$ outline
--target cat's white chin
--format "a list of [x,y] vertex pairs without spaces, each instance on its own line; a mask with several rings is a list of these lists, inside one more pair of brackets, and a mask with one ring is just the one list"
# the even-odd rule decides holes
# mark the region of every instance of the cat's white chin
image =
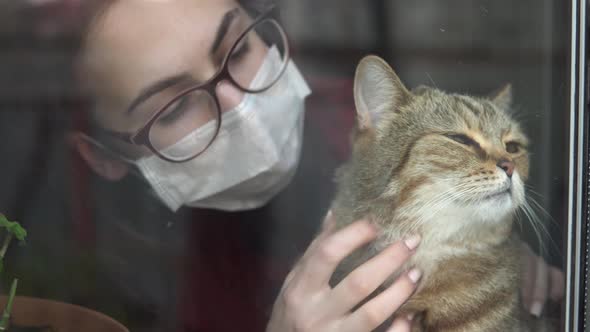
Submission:
[[500,222],[516,210],[516,206],[511,188],[510,188],[509,190],[498,193],[491,194],[478,202],[471,205],[468,208],[475,219],[485,222]]
[[484,222],[500,222],[506,219],[510,215],[514,213],[520,205],[524,203],[524,185],[518,174],[515,173],[507,186],[497,191],[485,194],[482,198],[471,204],[469,204],[467,208],[475,218]]

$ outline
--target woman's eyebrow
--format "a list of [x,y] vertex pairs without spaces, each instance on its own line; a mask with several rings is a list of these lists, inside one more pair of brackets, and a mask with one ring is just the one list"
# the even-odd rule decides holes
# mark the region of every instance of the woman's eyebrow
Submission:
[[239,14],[240,12],[239,8],[234,8],[225,13],[218,27],[215,38],[210,49],[209,54],[212,55],[216,53],[228,31],[231,24]]
[[[161,91],[182,81],[191,79],[191,76],[187,73],[181,73],[181,74],[166,78],[163,79],[151,84],[142,90],[139,94],[131,103],[126,112],[129,116],[136,109],[138,105],[149,98],[153,95]],[[226,12],[222,18],[217,30],[216,35],[209,53],[211,54],[215,53],[220,46],[232,23],[239,14],[240,13],[240,9],[236,7]]]
[[169,87],[177,84],[183,81],[192,79],[189,73],[183,73],[171,77],[165,78],[154,83],[149,86],[141,91],[139,95],[135,98],[126,111],[127,115],[130,115],[137,107],[141,103],[149,98],[153,95]]

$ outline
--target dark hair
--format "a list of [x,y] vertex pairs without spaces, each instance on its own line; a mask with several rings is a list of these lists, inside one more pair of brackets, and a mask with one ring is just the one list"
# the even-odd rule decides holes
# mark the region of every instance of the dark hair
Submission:
[[[88,31],[92,24],[115,0],[54,0],[42,5],[31,5],[21,0],[9,1],[0,5],[0,38],[4,50],[9,50],[8,54],[22,55],[0,63],[0,85],[0,109],[17,105],[43,109],[44,111],[59,109],[69,111],[79,111],[85,108],[84,104],[89,102],[89,98],[79,92],[74,66]],[[239,4],[252,15],[262,12],[273,4],[274,0],[237,0]]]
[[[44,192],[50,177],[65,189],[65,200],[72,200],[70,214],[76,225],[83,225],[83,220],[91,220],[94,215],[113,210],[103,206],[117,203],[110,200],[112,192],[105,193],[90,184],[90,173],[76,152],[68,155],[64,138],[69,131],[76,130],[91,133],[93,124],[90,111],[93,100],[81,94],[74,70],[74,66],[90,27],[112,2],[125,0],[45,0],[42,5],[32,6],[33,1],[17,0],[1,0],[0,5],[0,42],[2,46],[0,66],[0,110],[6,129],[22,123],[31,123],[30,127],[18,128],[19,136],[13,141],[5,140],[3,147],[6,155],[18,153],[26,157],[26,163],[23,158],[9,160],[19,160],[19,174],[3,172],[9,177],[17,177],[14,187],[10,187],[12,199],[4,205],[4,212],[19,220],[25,220],[30,210],[31,202],[37,202],[39,193]],[[252,15],[264,11],[273,0],[237,0]],[[62,169],[71,178],[63,183],[54,176]],[[86,228],[76,226],[84,239],[89,237]],[[124,185],[116,189],[133,190],[134,186]],[[132,213],[136,211],[116,211],[117,214]],[[18,144],[23,137],[25,144]]]

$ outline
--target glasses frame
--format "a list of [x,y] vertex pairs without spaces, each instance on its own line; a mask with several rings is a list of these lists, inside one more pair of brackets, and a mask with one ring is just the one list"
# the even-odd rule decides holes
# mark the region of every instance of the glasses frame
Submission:
[[[126,143],[138,146],[145,146],[153,153],[163,160],[174,163],[182,163],[187,162],[196,158],[202,154],[213,144],[219,133],[222,122],[222,114],[218,96],[217,97],[216,88],[219,83],[223,81],[228,81],[235,87],[243,92],[252,94],[261,93],[269,89],[283,76],[290,58],[290,47],[285,30],[275,18],[278,14],[278,7],[274,6],[261,14],[239,35],[225,56],[219,70],[208,81],[184,89],[157,110],[142,127],[133,133],[127,133],[109,130],[102,128],[99,129],[105,133]],[[153,125],[158,119],[163,112],[180,99],[187,95],[198,90],[202,90],[209,94],[215,102],[216,106],[216,115],[217,125],[213,136],[208,144],[199,152],[193,156],[183,159],[173,159],[165,156],[156,149],[151,142],[150,137],[150,132]],[[276,26],[284,42],[285,50],[284,52],[285,64],[274,80],[265,87],[260,89],[250,89],[242,87],[231,75],[229,71],[229,63],[230,57],[242,39],[256,27],[264,21],[268,21]]]

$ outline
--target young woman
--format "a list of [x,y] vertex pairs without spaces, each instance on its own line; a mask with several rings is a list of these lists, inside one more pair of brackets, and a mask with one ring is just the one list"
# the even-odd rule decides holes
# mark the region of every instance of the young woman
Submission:
[[[316,183],[300,172],[322,167],[317,163],[301,164],[303,138],[310,136],[305,118],[305,100],[311,90],[291,58],[287,36],[271,10],[252,1],[216,0],[89,0],[78,3],[76,14],[84,22],[71,68],[77,92],[85,101],[78,111],[88,114],[90,129],[71,132],[69,141],[95,173],[119,186],[132,175],[147,184],[143,191],[168,210],[186,213],[189,206],[195,223],[207,223],[221,216],[232,221],[220,223],[224,229],[198,237],[192,247],[213,256],[223,241],[239,227],[234,221],[259,219],[263,216],[276,222],[261,223],[266,228],[281,227],[286,222],[268,208],[279,203],[275,198],[290,191],[287,187],[298,180],[309,192]],[[411,237],[386,249],[333,288],[327,282],[340,260],[376,236],[376,231],[368,221],[360,221],[338,232],[332,230],[332,220],[328,214],[318,235],[288,274],[280,290],[271,288],[242,293],[256,298],[262,291],[278,296],[268,317],[267,331],[371,331],[393,314],[412,293],[420,279],[420,270],[401,276],[385,293],[358,307],[360,303],[408,258],[421,240],[417,237]],[[210,299],[222,298],[224,286],[210,284],[215,277],[203,281],[190,273],[183,281],[193,285],[183,290],[191,294],[192,305],[183,304],[185,317],[218,315],[227,319],[195,318],[199,323],[172,323],[187,330],[255,330],[261,326],[236,321],[236,312],[213,302],[209,308],[198,298],[212,289]],[[544,302],[550,289],[549,269],[532,254],[532,280],[539,280],[538,287],[526,289],[537,301],[527,301],[533,308],[533,303]],[[309,207],[283,204],[280,209],[288,210],[292,230],[321,219],[312,213],[300,215],[295,212]],[[390,326],[390,331],[410,331],[411,317],[400,317]],[[183,270],[207,270],[211,261],[202,259],[183,266]],[[233,254],[245,256],[240,261],[247,271],[251,266],[245,247],[238,246]],[[242,295],[236,294],[225,303],[242,303],[249,307],[255,302],[242,302]],[[305,191],[295,191],[289,202],[305,201]],[[216,238],[208,247],[197,241],[206,238]],[[327,204],[308,209],[325,212]],[[217,277],[229,280],[233,277],[220,272]],[[266,311],[267,302],[253,311]],[[266,236],[258,236],[258,240],[273,242]],[[308,234],[312,234],[316,228],[307,226]],[[297,221],[301,215],[313,220]],[[248,288],[248,283],[240,283],[238,288]],[[152,220],[140,220],[144,225]]]

